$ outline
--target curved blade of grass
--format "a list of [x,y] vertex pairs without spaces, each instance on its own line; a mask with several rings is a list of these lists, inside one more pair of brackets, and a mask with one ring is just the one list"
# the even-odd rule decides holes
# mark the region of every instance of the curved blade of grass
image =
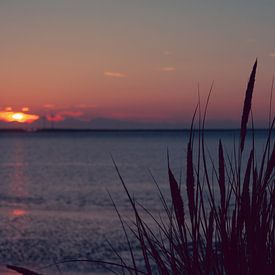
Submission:
[[6,265],[7,268],[15,271],[20,274],[25,275],[43,275],[41,274],[37,273],[25,268],[13,265]]
[[143,235],[140,226],[142,226],[142,220],[139,215],[138,211],[136,208],[134,200],[130,194],[126,185],[120,172],[116,163],[114,159],[111,154],[111,157],[116,171],[119,178],[126,193],[128,198],[136,217],[137,226],[139,237],[141,247],[147,272],[147,274],[152,274],[152,272],[148,256],[146,245],[144,241]]
[[[124,234],[126,238],[127,244],[131,255],[131,259],[135,270],[137,269],[136,266],[135,258],[134,255],[132,247],[126,230],[125,225],[115,203],[111,195],[107,189],[107,192],[112,203],[115,210],[120,221],[121,225],[123,229]],[[137,272],[134,273],[137,274]]]

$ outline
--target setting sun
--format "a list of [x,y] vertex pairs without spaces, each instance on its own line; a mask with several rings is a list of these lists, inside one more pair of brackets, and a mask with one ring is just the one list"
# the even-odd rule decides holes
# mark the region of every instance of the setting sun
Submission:
[[39,119],[39,116],[34,114],[28,114],[21,112],[11,112],[4,111],[0,112],[0,120],[7,122],[27,123],[31,123]]
[[24,114],[20,113],[14,113],[12,116],[13,119],[18,122],[22,122],[24,119]]

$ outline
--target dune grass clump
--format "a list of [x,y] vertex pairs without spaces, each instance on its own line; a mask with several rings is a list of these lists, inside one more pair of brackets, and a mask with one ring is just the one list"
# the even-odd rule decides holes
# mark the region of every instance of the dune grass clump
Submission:
[[[246,142],[249,118],[251,113],[251,105],[257,66],[257,60],[254,65],[248,83],[243,108],[239,140],[239,145],[235,146],[232,159],[225,153],[221,139],[216,152],[206,153],[204,131],[206,114],[209,97],[205,108],[200,128],[194,131],[194,122],[197,110],[193,118],[187,148],[185,186],[180,186],[173,173],[168,161],[168,170],[171,199],[172,204],[168,203],[158,185],[160,199],[165,211],[165,218],[157,218],[142,206],[131,196],[115,163],[116,169],[128,198],[134,214],[134,225],[130,225],[124,220],[116,209],[124,231],[128,245],[131,262],[126,263],[124,259],[117,254],[123,272],[134,274],[264,274],[274,274],[275,270],[275,176],[275,146],[272,134],[275,119],[270,122],[264,149],[260,159],[256,159],[254,139],[253,118],[252,119],[252,144]],[[136,252],[132,246],[130,240],[133,236],[139,244],[141,257],[143,264],[137,266]],[[144,214],[148,214],[155,224],[153,228],[148,225],[143,217]],[[208,163],[218,157],[218,165]],[[184,201],[182,192],[187,192],[187,201]],[[194,134],[198,135],[198,143],[194,141]],[[197,153],[194,160],[194,148]]]

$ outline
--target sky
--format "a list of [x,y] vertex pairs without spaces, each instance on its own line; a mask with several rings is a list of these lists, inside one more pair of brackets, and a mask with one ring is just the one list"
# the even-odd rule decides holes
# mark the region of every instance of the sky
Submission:
[[[275,1],[269,0],[229,1],[139,0],[1,0],[0,5],[0,127],[16,125],[43,125],[52,121],[59,126],[89,128],[94,120],[100,125],[99,121],[125,121],[139,125],[188,125],[198,100],[198,89],[203,106],[212,82],[214,86],[210,102],[208,116],[209,127],[238,127],[246,85],[254,60],[258,58],[258,68],[253,105],[253,112],[258,125],[266,126],[272,77],[275,71]],[[12,116],[18,112],[30,115],[20,122],[20,115]]]

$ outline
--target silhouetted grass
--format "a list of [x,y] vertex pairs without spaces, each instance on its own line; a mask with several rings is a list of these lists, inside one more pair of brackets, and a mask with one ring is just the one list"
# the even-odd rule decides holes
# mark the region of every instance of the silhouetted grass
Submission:
[[[231,158],[225,156],[221,139],[216,153],[206,154],[205,146],[204,129],[207,107],[205,108],[202,126],[196,133],[199,137],[198,144],[194,142],[194,131],[193,119],[187,148],[186,165],[186,177],[185,190],[181,190],[180,185],[173,173],[168,160],[168,172],[172,206],[170,206],[156,183],[160,196],[160,201],[165,209],[166,217],[159,218],[155,217],[146,209],[138,204],[130,194],[114,161],[116,169],[133,210],[135,223],[131,226],[124,222],[117,210],[130,250],[132,261],[129,265],[130,269],[124,266],[124,271],[131,274],[140,274],[135,267],[135,252],[131,248],[127,231],[132,234],[139,244],[143,261],[143,272],[150,274],[156,273],[161,274],[275,274],[275,244],[274,240],[275,214],[275,185],[274,181],[275,155],[275,146],[271,136],[275,121],[269,123],[269,129],[263,153],[259,162],[256,158],[254,141],[246,145],[246,139],[257,66],[257,60],[254,65],[248,83],[243,108],[240,131],[239,145]],[[150,227],[143,218],[143,214],[149,214],[156,226]],[[208,164],[217,155],[218,161],[218,167],[209,168]],[[185,202],[181,193],[187,191],[187,200]],[[196,145],[197,159],[194,160],[194,147]],[[244,153],[245,149],[249,154],[247,159]],[[214,186],[218,186],[218,191],[214,191]]]

